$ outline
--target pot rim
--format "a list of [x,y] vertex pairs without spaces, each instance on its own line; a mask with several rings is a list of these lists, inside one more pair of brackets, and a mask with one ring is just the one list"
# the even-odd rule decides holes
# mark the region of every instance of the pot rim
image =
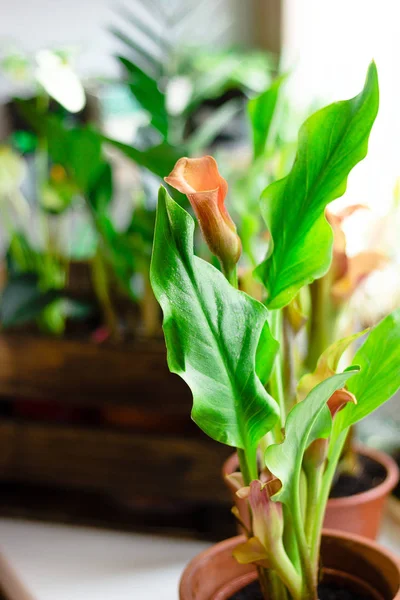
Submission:
[[381,483],[374,487],[362,492],[348,496],[337,498],[331,498],[328,500],[329,506],[334,507],[347,506],[354,503],[361,504],[369,502],[377,498],[389,495],[396,485],[399,479],[399,469],[393,458],[385,452],[357,443],[355,447],[358,454],[365,456],[381,464],[386,470],[386,477]]
[[[368,490],[347,496],[336,498],[329,498],[328,502],[328,506],[333,508],[344,507],[355,504],[362,504],[367,503],[376,499],[390,494],[398,482],[400,473],[398,465],[392,457],[383,451],[372,448],[360,443],[355,443],[354,447],[357,453],[367,457],[382,465],[386,471],[386,477],[380,484]],[[224,462],[222,470],[223,477],[231,473],[233,468],[238,466],[238,462],[236,453],[234,453]]]
[[[185,592],[190,586],[190,577],[194,567],[198,566],[201,562],[206,561],[210,555],[213,555],[220,550],[228,550],[245,541],[246,535],[239,535],[224,540],[215,544],[204,550],[193,558],[186,566],[181,577],[179,585],[179,598],[185,597]],[[337,530],[324,528],[322,532],[323,537],[330,538],[340,539],[369,548],[373,550],[377,551],[393,564],[396,569],[400,572],[400,567],[399,558],[392,552],[375,541],[358,535]],[[396,594],[396,598],[399,596],[400,592],[400,584]],[[244,574],[242,577],[244,580]]]

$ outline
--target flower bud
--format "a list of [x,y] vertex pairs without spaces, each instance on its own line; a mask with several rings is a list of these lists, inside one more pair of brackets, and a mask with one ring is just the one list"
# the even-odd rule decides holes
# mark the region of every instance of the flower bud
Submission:
[[357,400],[353,394],[344,388],[340,388],[334,392],[332,396],[328,399],[327,405],[331,413],[332,419],[334,418],[337,413],[341,410],[349,403],[357,404]]
[[271,500],[271,496],[279,490],[281,486],[281,482],[276,478],[272,478],[270,482],[264,483],[258,480],[253,480],[250,485],[236,492],[239,498],[247,498],[251,509],[252,521],[252,537],[243,544],[241,544],[234,550],[234,556],[238,562],[244,564],[253,562],[268,567],[272,556],[282,543],[283,527],[284,528],[281,503]]
[[218,257],[225,272],[231,272],[238,261],[241,253],[241,241],[236,232],[236,227],[225,207],[224,203],[228,188],[227,182],[219,173],[217,164],[214,158],[210,156],[192,159],[186,157],[179,159],[169,176],[164,179],[170,185],[187,196],[199,222],[202,233],[212,253]]

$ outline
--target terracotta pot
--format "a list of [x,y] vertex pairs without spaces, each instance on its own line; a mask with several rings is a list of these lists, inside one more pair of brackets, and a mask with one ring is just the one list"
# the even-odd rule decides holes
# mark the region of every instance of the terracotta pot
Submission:
[[[324,565],[322,581],[340,583],[359,594],[375,600],[400,600],[400,566],[398,560],[391,553],[372,541],[347,533],[325,530],[323,536],[321,551],[321,558]],[[251,565],[239,565],[232,556],[233,549],[244,540],[244,536],[238,536],[224,541],[206,550],[193,559],[184,570],[180,583],[179,596],[180,600],[228,600],[235,593],[257,578],[256,569]]]
[[[383,482],[375,487],[365,492],[346,497],[329,499],[327,506],[324,523],[324,527],[331,529],[347,532],[375,540],[378,534],[388,496],[395,486],[399,477],[399,470],[395,461],[388,454],[357,444],[356,449],[358,454],[365,456],[379,463],[385,468],[387,475]],[[248,524],[249,520],[246,501],[238,498],[232,485],[226,480],[225,476],[238,470],[238,460],[235,452],[224,463],[222,471],[224,479],[233,495],[234,501],[245,523]]]

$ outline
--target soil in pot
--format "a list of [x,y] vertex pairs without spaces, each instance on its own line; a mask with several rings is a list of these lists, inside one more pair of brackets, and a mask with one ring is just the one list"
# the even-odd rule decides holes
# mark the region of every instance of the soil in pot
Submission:
[[[318,588],[318,596],[319,600],[376,600],[376,596],[372,594],[364,593],[363,592],[359,593],[353,590],[342,587],[333,583],[327,584],[320,584]],[[263,598],[258,581],[254,581],[230,597],[229,600],[263,600]]]
[[330,498],[340,498],[347,497],[362,493],[374,488],[381,484],[387,476],[387,470],[383,465],[366,455],[358,454],[357,461],[359,470],[357,474],[347,473],[341,473],[331,490]]

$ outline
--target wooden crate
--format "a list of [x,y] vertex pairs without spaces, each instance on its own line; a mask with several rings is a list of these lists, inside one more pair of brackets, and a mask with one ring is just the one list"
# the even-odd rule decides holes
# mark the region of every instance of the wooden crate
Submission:
[[[215,539],[235,531],[229,512],[230,500],[221,478],[221,465],[232,450],[209,439],[190,421],[191,394],[184,382],[168,371],[163,340],[145,341],[123,346],[99,346],[88,342],[19,336],[0,336],[0,403],[14,407],[0,419],[0,511],[4,514],[116,525],[135,528],[142,523],[152,530],[162,529],[203,535]],[[42,410],[32,416],[25,410],[27,405],[50,407],[54,404],[76,410],[83,407],[97,410],[103,420],[86,423],[62,418],[54,420],[54,414]]]

